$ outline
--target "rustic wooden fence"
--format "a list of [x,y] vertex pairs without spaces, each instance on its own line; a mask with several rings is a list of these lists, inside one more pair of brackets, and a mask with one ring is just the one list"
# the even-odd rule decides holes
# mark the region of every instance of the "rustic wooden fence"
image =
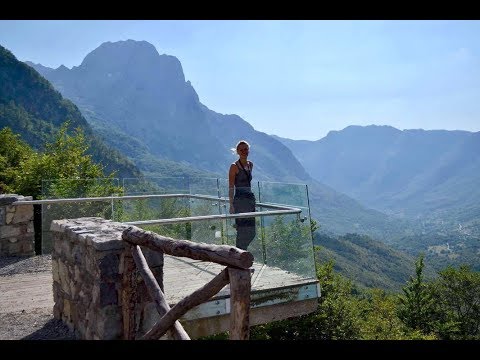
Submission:
[[[249,252],[232,246],[197,243],[186,240],[177,240],[132,226],[125,230],[122,235],[122,239],[126,242],[125,262],[122,281],[123,289],[122,300],[124,335],[124,339],[136,339],[135,323],[136,325],[135,313],[137,274],[136,270],[138,269],[160,316],[160,320],[139,339],[158,339],[168,331],[174,339],[183,340],[189,340],[190,338],[178,320],[182,316],[191,309],[207,301],[225,286],[230,283],[230,340],[249,340],[249,330],[250,292],[251,291],[250,268],[253,264],[253,255]],[[208,283],[180,301],[171,308],[166,301],[164,294],[148,265],[140,246],[169,255],[213,262],[227,267],[223,270]]]

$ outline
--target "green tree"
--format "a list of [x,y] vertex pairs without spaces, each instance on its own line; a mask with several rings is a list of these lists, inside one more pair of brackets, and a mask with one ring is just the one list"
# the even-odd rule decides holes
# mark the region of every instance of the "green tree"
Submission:
[[[35,153],[20,162],[18,170],[12,185],[16,192],[27,195],[31,195],[35,198],[40,198],[42,194],[42,180],[57,180],[50,184],[52,188],[43,190],[49,192],[50,196],[65,197],[78,197],[80,191],[85,192],[80,196],[108,195],[121,193],[121,188],[104,184],[100,186],[96,185],[89,185],[81,180],[85,179],[108,178],[113,179],[114,173],[107,176],[104,175],[102,166],[93,162],[91,156],[86,154],[88,147],[83,131],[78,127],[72,137],[67,132],[69,123],[64,123],[56,134],[53,142],[46,144],[44,153]],[[68,183],[61,184],[58,180],[75,180]],[[84,189],[88,189],[87,194]]]
[[352,295],[353,289],[352,282],[333,272],[333,260],[326,263],[318,266],[317,271],[317,276],[319,280],[322,293],[317,310],[313,313],[294,318],[252,327],[251,338],[256,339],[295,340],[324,340],[347,339],[358,339],[360,335],[360,307],[359,300]]
[[442,339],[480,339],[480,273],[472,271],[468,265],[463,265],[456,269],[450,266],[439,272],[439,278],[434,281],[432,289],[435,306],[435,312],[432,318],[435,330]]
[[[31,149],[9,130],[4,129],[0,134],[0,162],[3,166],[0,175],[0,180],[5,191],[31,196],[35,199],[46,198],[71,198],[109,196],[113,194],[122,194],[122,188],[115,183],[114,174],[104,175],[102,166],[94,162],[91,156],[86,153],[89,147],[83,131],[78,127],[72,136],[68,134],[69,123],[67,122],[60,127],[52,142],[45,144],[45,152],[36,152]],[[110,219],[114,216],[114,204],[111,200],[100,201],[64,203],[38,207],[34,209],[35,219],[42,219],[36,230],[36,234],[41,234],[43,251],[48,252],[51,245],[48,229],[52,219],[74,218],[86,216],[97,216]],[[122,207],[117,206],[117,213],[121,213]]]
[[[395,294],[389,294],[379,289],[360,290],[354,286],[353,282],[334,272],[334,261],[330,260],[323,264],[317,264],[317,275],[321,289],[321,295],[317,309],[313,313],[294,318],[252,327],[251,339],[273,339],[277,340],[288,339],[314,340],[355,339],[386,339],[390,340],[397,339],[415,339],[419,340],[436,339],[435,334],[425,334],[418,330],[413,330],[404,325],[397,315],[397,299]],[[322,250],[319,246],[315,246],[315,254]]]
[[431,292],[427,284],[424,280],[424,256],[422,253],[415,263],[415,277],[410,277],[410,278],[406,286],[402,288],[403,294],[399,296],[398,316],[406,326],[413,330],[418,330],[426,334],[431,333],[433,329],[432,327],[431,318],[434,302]]
[[405,326],[397,315],[397,299],[395,295],[386,293],[383,289],[370,289],[368,292],[368,297],[362,301],[362,309],[361,322],[360,339],[369,340],[394,340],[417,339],[436,339],[431,335],[425,335],[419,331],[412,330]]
[[318,267],[317,274],[320,283],[321,291],[321,295],[318,308],[314,315],[313,319],[315,324],[311,324],[317,332],[317,338],[322,339],[358,339],[360,331],[359,312],[360,308],[358,299],[353,296],[355,290],[352,282],[340,275],[335,273],[333,269],[334,265],[334,261],[330,261]]
[[310,220],[310,228],[311,234],[314,234],[316,230],[317,231],[320,227],[320,225],[318,225],[318,222],[312,218]]
[[0,131],[0,193],[14,192],[14,188],[13,183],[18,175],[19,167],[22,162],[33,156],[34,152],[25,142],[20,139],[20,135],[13,133],[10,128],[6,127]]

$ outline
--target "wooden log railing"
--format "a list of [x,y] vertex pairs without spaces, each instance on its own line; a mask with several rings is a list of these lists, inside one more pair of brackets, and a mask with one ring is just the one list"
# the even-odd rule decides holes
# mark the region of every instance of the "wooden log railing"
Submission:
[[[136,281],[135,271],[137,268],[143,280],[160,316],[160,320],[139,339],[158,339],[169,331],[173,339],[186,340],[190,339],[178,319],[194,307],[207,301],[216,294],[226,285],[230,283],[230,299],[231,303],[230,322],[230,340],[249,340],[249,318],[251,285],[249,268],[253,265],[253,255],[249,252],[232,246],[197,243],[186,240],[177,240],[132,226],[123,231],[122,239],[127,242],[124,267],[122,300],[124,335],[125,339],[136,339],[135,323]],[[166,301],[164,293],[153,275],[141,250],[140,245],[169,255],[213,262],[227,267],[206,284],[183,299],[171,308]]]

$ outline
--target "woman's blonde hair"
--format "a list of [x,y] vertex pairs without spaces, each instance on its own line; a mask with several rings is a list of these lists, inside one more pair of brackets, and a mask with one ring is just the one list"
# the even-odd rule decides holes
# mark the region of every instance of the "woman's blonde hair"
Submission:
[[241,141],[237,142],[236,146],[230,149],[234,155],[235,153],[236,155],[237,150],[239,146],[240,145],[244,144],[248,146],[250,149],[250,144],[245,140],[239,140]]

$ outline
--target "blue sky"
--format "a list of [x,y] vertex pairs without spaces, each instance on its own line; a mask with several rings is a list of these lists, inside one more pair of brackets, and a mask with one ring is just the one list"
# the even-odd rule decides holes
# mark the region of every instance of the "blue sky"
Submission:
[[480,131],[480,21],[407,21],[307,20],[303,21],[175,20],[102,21],[88,20],[49,21],[45,20],[0,20],[0,44],[9,50],[21,61],[29,61],[56,68],[62,64],[70,68],[79,65],[87,54],[104,42],[130,39],[147,41],[154,45],[159,53],[173,55],[181,61],[186,79],[191,81],[199,96],[201,102],[216,112],[239,115],[257,130],[293,139],[318,140],[332,130],[340,130],[350,125],[390,125],[400,129],[436,129]]

